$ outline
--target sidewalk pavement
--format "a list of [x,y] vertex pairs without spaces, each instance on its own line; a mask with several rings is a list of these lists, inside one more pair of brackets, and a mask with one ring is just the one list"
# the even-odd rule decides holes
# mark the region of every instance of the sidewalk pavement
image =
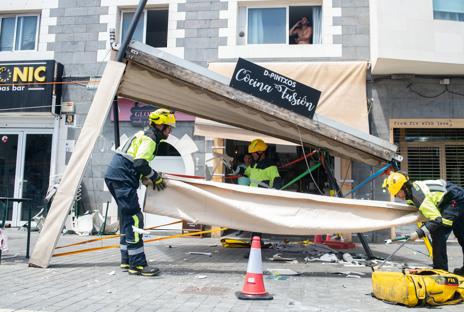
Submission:
[[[113,249],[54,258],[49,269],[29,268],[25,258],[26,232],[15,229],[7,229],[10,250],[3,256],[0,266],[0,312],[21,311],[172,311],[218,311],[222,312],[233,311],[271,312],[284,311],[384,311],[388,309],[412,311],[417,309],[390,305],[371,297],[371,269],[367,267],[350,267],[339,264],[325,263],[304,263],[305,254],[283,254],[283,256],[296,257],[299,263],[276,263],[267,259],[278,253],[272,249],[263,249],[263,269],[290,269],[302,274],[284,279],[276,279],[269,275],[265,277],[266,290],[275,295],[273,301],[240,301],[235,296],[235,292],[242,289],[247,265],[248,249],[223,248],[216,238],[180,238],[146,244],[145,249],[150,264],[159,267],[162,273],[157,277],[130,276],[119,270],[119,249]],[[404,248],[392,259],[412,264],[425,265],[430,264],[430,259],[415,251]],[[449,247],[450,269],[462,265],[462,256],[459,245],[452,243]],[[372,244],[371,247],[377,257],[385,257],[397,247]],[[62,235],[58,246],[91,238],[73,235]],[[74,247],[76,249],[118,244],[118,238]],[[462,311],[463,305],[441,307],[443,311]],[[423,244],[409,244],[411,248],[426,252]],[[211,256],[186,254],[191,251],[200,252],[211,252]],[[35,242],[39,233],[33,233],[31,247]],[[349,252],[362,253],[362,248]]]

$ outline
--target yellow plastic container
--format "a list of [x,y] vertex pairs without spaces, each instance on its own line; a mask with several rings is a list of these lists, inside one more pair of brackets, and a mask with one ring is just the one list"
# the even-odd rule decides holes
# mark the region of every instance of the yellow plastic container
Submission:
[[439,305],[456,304],[464,301],[464,277],[459,276],[442,270],[426,269],[415,270],[411,269],[402,272],[393,272],[379,271],[373,272],[372,276],[373,296],[379,299],[394,303],[402,304],[407,306],[428,305],[434,306]]

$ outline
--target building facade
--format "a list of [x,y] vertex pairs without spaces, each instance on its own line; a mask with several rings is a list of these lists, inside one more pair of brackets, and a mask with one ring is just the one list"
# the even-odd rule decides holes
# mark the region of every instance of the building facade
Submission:
[[[402,169],[408,170],[416,178],[450,177],[462,185],[463,159],[462,141],[463,115],[463,82],[459,77],[464,71],[464,25],[459,1],[413,0],[405,4],[399,1],[373,0],[305,0],[283,1],[258,0],[250,1],[191,0],[155,1],[149,0],[133,38],[179,57],[217,71],[227,72],[223,64],[234,63],[240,57],[265,65],[293,68],[287,76],[310,77],[321,72],[298,70],[318,63],[324,69],[353,62],[366,65],[365,96],[356,99],[360,106],[350,113],[357,123],[346,120],[347,125],[352,127],[360,122],[364,131],[398,144],[405,159]],[[10,1],[0,3],[0,62],[51,60],[63,65],[61,100],[62,111],[32,112],[25,109],[0,111],[0,134],[7,137],[10,143],[16,136],[22,144],[10,145],[9,153],[0,151],[0,156],[9,159],[9,174],[1,175],[9,184],[1,190],[8,196],[20,197],[26,194],[24,185],[27,169],[28,142],[37,142],[31,134],[49,135],[50,159],[41,170],[50,174],[43,175],[39,195],[62,174],[88,110],[106,62],[113,56],[138,4],[137,0],[102,0]],[[210,174],[222,176],[223,172],[212,172],[212,154],[221,144],[229,154],[243,150],[246,142],[195,135],[195,122],[192,116],[178,114],[178,122],[171,145],[163,148],[156,165],[165,170],[203,176]],[[112,154],[113,138],[113,122],[111,116],[99,138],[82,183],[82,205],[85,210],[104,209],[111,198],[104,185],[103,176]],[[335,158],[333,162],[334,174],[345,192],[369,176],[376,168]],[[147,114],[152,108],[128,99],[120,99],[121,133],[129,136],[140,129]],[[304,44],[296,44],[299,37],[292,34],[292,27],[305,16],[311,29],[311,38]],[[386,199],[380,188],[380,181],[374,181],[353,195],[358,198]],[[272,151],[284,160],[290,160],[301,154],[297,147],[275,145]],[[20,225],[22,218],[19,206],[12,203],[9,218],[14,225]],[[303,191],[312,191],[324,187],[324,182],[309,181]],[[324,104],[328,108],[325,112],[330,116],[345,103]],[[344,122],[344,116],[336,116],[338,122]],[[113,208],[109,215],[117,215]],[[430,174],[425,175],[431,163]],[[322,92],[331,93],[329,87]]]

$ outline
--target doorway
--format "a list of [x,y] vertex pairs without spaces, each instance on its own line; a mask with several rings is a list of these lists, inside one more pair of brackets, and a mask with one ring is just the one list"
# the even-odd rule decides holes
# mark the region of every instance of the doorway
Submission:
[[[36,215],[45,205],[44,199],[49,183],[50,170],[52,147],[52,130],[26,130],[0,129],[0,197],[29,198],[32,200],[26,204],[22,204],[14,202],[7,202],[6,206],[7,210],[6,219],[8,224],[12,226],[22,226],[27,220],[29,204],[32,209],[32,216]],[[5,207],[0,207],[0,218],[4,218]]]

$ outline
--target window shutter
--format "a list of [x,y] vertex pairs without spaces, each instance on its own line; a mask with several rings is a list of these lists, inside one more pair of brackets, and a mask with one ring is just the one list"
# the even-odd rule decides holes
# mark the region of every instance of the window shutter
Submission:
[[464,187],[464,145],[447,145],[445,149],[446,157],[446,172],[447,180],[463,187]]
[[427,180],[440,179],[440,148],[436,146],[412,147],[408,146],[408,174],[412,180]]

